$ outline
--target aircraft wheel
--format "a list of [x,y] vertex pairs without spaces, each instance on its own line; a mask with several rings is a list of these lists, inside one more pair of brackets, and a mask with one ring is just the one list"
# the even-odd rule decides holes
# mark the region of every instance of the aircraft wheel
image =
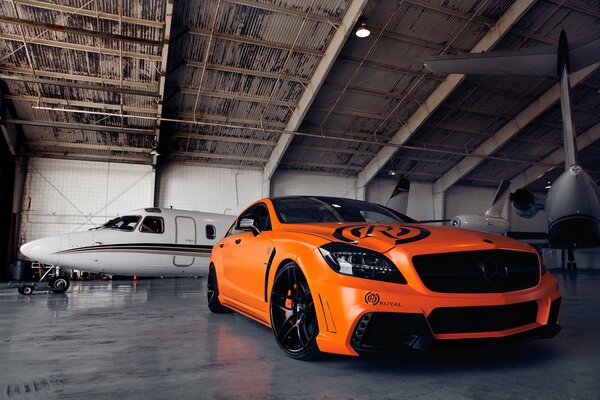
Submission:
[[276,273],[270,300],[270,311],[271,325],[276,339],[279,345],[290,357],[300,360],[312,360],[317,358],[321,355],[316,342],[316,338],[319,332],[315,306],[308,283],[299,266],[294,262],[289,262]]
[[22,294],[23,295],[28,295],[32,294],[34,290],[34,286],[28,285],[22,285],[18,287],[18,293]]
[[211,312],[216,313],[228,313],[233,311],[226,307],[221,304],[218,298],[219,293],[216,272],[214,266],[210,266],[207,281],[207,293],[208,307]]
[[68,278],[62,277],[58,276],[60,277],[55,277],[51,278],[49,282],[49,286],[54,293],[64,293],[70,286],[70,282]]

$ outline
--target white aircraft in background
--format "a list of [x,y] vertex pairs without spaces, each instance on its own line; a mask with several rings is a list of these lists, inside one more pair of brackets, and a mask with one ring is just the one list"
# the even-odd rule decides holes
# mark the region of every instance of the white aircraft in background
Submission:
[[490,207],[484,214],[461,214],[449,219],[419,221],[425,223],[429,223],[450,222],[451,226],[459,228],[483,231],[504,235],[508,233],[510,228],[510,222],[501,216],[502,211],[507,194],[511,182],[503,180],[500,184],[497,190]]
[[[101,226],[93,229],[34,240],[21,246],[20,250],[23,255],[35,261],[69,270],[79,270],[87,272],[134,276],[199,276],[207,273],[209,257],[213,246],[224,234],[234,220],[234,216],[219,214],[160,208],[146,208],[132,211]],[[64,292],[69,288],[69,280],[65,277],[50,279],[49,287],[55,292]],[[31,285],[23,292],[23,283],[18,290],[24,294],[30,294],[35,286]]]
[[[556,46],[546,46],[510,51],[494,51],[486,53],[451,55],[439,56],[425,61],[425,66],[432,72],[495,75],[527,75],[555,77],[560,83],[560,100],[561,104],[565,158],[565,170],[553,184],[548,193],[544,206],[548,223],[548,236],[552,247],[568,249],[568,269],[575,269],[574,253],[575,249],[600,246],[600,188],[578,163],[575,135],[571,109],[569,75],[577,71],[600,62],[600,31],[570,42],[563,29]],[[525,218],[531,218],[542,208],[532,192],[522,187],[510,195],[512,203],[517,214]]]
[[483,214],[463,214],[453,217],[450,221],[451,226],[460,228],[484,231],[490,232],[503,235],[508,233],[510,226],[509,221],[501,216],[502,211],[510,183],[509,181],[503,180],[500,184],[497,190],[491,205],[489,209]]

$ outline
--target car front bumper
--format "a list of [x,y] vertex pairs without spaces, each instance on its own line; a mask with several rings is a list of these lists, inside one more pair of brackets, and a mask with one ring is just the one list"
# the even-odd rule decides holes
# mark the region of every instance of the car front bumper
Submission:
[[319,320],[320,331],[317,342],[322,351],[341,354],[356,355],[365,352],[409,349],[424,350],[431,347],[442,347],[477,344],[505,344],[555,336],[560,330],[558,319],[561,297],[555,278],[546,273],[535,287],[515,292],[503,293],[469,294],[435,293],[422,288],[406,285],[392,284],[335,275],[333,283],[329,274],[316,282],[313,292]]

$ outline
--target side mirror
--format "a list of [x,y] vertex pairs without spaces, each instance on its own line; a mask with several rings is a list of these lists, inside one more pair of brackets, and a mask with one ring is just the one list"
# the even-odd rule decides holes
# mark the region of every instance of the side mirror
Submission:
[[252,231],[255,236],[259,234],[260,232],[256,226],[256,217],[252,216],[248,216],[238,220],[237,227],[240,230],[248,231]]

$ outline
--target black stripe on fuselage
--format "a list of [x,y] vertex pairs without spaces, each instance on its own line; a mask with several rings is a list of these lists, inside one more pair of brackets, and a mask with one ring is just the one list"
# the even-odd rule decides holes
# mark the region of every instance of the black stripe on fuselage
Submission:
[[166,244],[164,243],[129,243],[125,244],[111,244],[91,246],[82,247],[64,250],[54,253],[57,254],[72,254],[96,252],[113,252],[136,253],[167,254],[178,255],[186,255],[191,256],[196,255],[201,256],[210,254],[213,246],[207,245]]

